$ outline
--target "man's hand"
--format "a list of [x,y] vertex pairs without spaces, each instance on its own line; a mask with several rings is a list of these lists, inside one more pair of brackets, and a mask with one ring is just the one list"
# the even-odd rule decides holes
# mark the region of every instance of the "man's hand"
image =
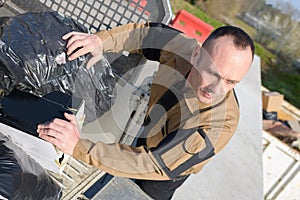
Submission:
[[101,39],[97,35],[78,32],[71,32],[66,34],[61,38],[64,40],[68,40],[67,45],[67,52],[68,58],[69,60],[73,60],[88,53],[91,53],[93,57],[89,60],[87,64],[87,68],[89,68],[97,62],[102,59],[103,51],[103,43]]
[[76,120],[75,116],[67,113],[64,114],[69,121],[67,121],[60,119],[55,118],[52,122],[38,125],[37,133],[38,132],[39,133],[39,137],[51,143],[64,153],[71,155],[73,154],[73,151],[77,143],[80,139],[80,133],[78,124]]

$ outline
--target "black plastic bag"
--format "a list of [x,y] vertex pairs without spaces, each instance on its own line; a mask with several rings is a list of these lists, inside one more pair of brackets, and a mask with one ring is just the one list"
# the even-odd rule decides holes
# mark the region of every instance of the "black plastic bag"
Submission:
[[15,88],[41,96],[56,90],[84,99],[86,102],[86,111],[87,121],[93,120],[95,117],[99,117],[110,108],[113,97],[113,89],[115,82],[111,67],[105,58],[96,64],[89,70],[84,68],[90,55],[83,56],[73,61],[68,61],[66,57],[66,42],[61,37],[65,34],[72,31],[87,32],[86,28],[76,22],[70,18],[55,12],[30,12],[17,16],[0,18],[0,92],[7,94]]
[[56,184],[41,166],[18,147],[11,142],[7,137],[0,133],[0,199],[6,198],[7,199],[25,199],[40,200],[47,199],[51,200],[60,199],[62,191],[60,187]]

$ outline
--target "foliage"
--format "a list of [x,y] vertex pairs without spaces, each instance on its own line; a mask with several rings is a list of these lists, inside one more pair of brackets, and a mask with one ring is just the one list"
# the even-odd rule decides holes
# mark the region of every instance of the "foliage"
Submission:
[[265,70],[263,69],[267,69],[271,66],[275,66],[274,65],[276,61],[276,56],[272,53],[264,48],[264,47],[259,44],[255,42],[254,45],[255,43],[255,54],[259,56],[260,56],[262,64],[262,69]]
[[209,16],[198,7],[195,7],[189,3],[185,1],[179,0],[170,0],[172,7],[173,13],[177,13],[178,11],[183,9],[194,15],[205,22],[216,28],[221,26],[224,25],[224,24],[217,20]]

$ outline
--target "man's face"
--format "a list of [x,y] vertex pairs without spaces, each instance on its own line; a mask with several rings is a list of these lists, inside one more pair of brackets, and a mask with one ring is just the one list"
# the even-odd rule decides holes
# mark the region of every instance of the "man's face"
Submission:
[[252,61],[252,54],[250,46],[243,50],[234,46],[233,42],[232,37],[228,36],[224,36],[214,40],[211,44],[204,48],[201,48],[199,56],[193,56],[195,57],[190,59],[194,67],[193,67],[189,75],[188,80],[189,83],[195,92],[200,102],[208,104],[212,102],[217,99],[222,98],[226,95],[229,90],[233,89],[238,82],[240,82],[247,72],[251,65]]

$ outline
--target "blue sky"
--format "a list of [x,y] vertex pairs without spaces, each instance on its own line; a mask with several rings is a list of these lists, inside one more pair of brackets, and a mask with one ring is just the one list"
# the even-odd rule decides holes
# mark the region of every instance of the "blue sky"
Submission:
[[[277,1],[288,2],[295,8],[300,12],[300,0],[266,0],[266,3],[272,4]],[[298,19],[298,21],[300,21],[299,14],[296,19]],[[295,17],[297,16],[292,16]],[[278,9],[280,9],[279,7]]]
[[[300,10],[300,1],[298,0],[282,0],[280,1],[292,3],[290,4],[292,5],[299,10]],[[271,3],[277,1],[275,0],[266,0],[267,3]]]
[[300,1],[298,0],[285,0],[283,1],[289,2],[295,7],[299,10],[300,10]]

